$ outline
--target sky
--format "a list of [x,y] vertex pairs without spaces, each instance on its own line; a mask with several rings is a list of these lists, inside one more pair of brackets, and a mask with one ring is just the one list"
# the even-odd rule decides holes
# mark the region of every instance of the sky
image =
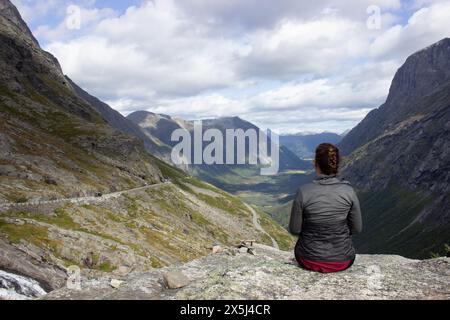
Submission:
[[97,0],[12,0],[44,49],[57,57],[65,73],[81,87],[104,101],[124,115],[137,110],[146,110],[191,120],[230,116],[238,116],[259,126],[279,133],[320,132],[324,131],[341,133],[355,126],[373,109],[381,105],[386,99],[393,76],[409,55],[450,35],[450,0],[311,0],[123,0],[119,1]]

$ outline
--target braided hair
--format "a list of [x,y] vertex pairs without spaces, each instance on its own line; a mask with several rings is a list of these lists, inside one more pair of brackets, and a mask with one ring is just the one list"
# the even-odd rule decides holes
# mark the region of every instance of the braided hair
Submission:
[[328,143],[323,143],[318,146],[316,150],[316,155],[315,159],[316,165],[324,175],[335,175],[338,173],[340,161],[339,149],[335,145]]

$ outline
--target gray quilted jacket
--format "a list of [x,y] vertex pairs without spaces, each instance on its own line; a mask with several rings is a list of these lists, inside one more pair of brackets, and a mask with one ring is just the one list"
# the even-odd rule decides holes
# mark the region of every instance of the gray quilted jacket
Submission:
[[289,228],[291,233],[300,236],[295,251],[296,256],[316,262],[337,262],[355,259],[355,250],[352,243],[351,235],[362,232],[362,220],[359,199],[350,183],[335,176],[320,175],[315,181],[300,187],[293,204]]

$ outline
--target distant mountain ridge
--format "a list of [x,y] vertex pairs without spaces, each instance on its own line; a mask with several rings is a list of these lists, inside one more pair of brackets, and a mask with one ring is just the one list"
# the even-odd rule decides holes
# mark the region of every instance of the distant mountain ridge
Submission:
[[309,133],[304,133],[285,135],[280,135],[280,143],[287,148],[293,152],[301,159],[314,157],[316,147],[322,143],[327,143],[338,144],[342,140],[342,136],[335,133],[324,132],[322,133],[313,134]]
[[[162,142],[168,147],[172,147],[178,143],[171,141],[171,133],[177,129],[184,129],[192,132],[194,127],[194,122],[165,115],[161,115],[146,111],[135,111],[126,117],[140,127],[145,132],[148,137],[152,137],[153,140]],[[217,129],[221,131],[224,137],[227,129],[241,129],[245,131],[252,129],[258,132],[260,129],[255,125],[238,117],[224,117],[215,119],[206,119],[202,120],[203,130],[213,129]],[[287,148],[281,146],[280,151],[280,169],[305,169],[309,167],[307,163],[298,158],[294,153]]]

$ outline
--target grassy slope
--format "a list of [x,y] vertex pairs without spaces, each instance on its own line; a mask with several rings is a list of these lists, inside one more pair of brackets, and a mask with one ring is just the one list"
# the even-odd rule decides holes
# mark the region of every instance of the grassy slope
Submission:
[[[365,229],[363,233],[355,238],[355,243],[359,253],[375,253],[398,254],[413,258],[430,258],[432,253],[442,251],[443,247],[438,244],[444,243],[450,243],[450,234],[444,230],[448,230],[448,226],[430,226],[423,223],[418,217],[425,207],[432,203],[435,199],[424,192],[420,191],[413,192],[397,186],[391,186],[387,189],[380,192],[361,192],[360,197],[363,214]],[[420,242],[420,246],[416,245]]]
[[290,213],[290,204],[294,195],[302,184],[308,182],[312,179],[309,172],[297,171],[281,172],[275,176],[261,176],[257,167],[234,166],[229,168],[223,173],[219,173],[215,175],[197,168],[194,172],[195,175],[208,182],[239,197],[246,202],[255,205],[263,211],[270,215],[273,219],[286,228]]
[[[23,212],[4,212],[0,218],[0,237],[16,245],[38,248],[37,252],[50,262],[62,266],[77,265],[103,271],[113,271],[122,266],[142,270],[190,260],[209,253],[212,244],[235,245],[241,240],[252,239],[270,245],[272,241],[265,235],[255,230],[252,223],[252,215],[239,198],[230,195],[210,185],[186,176],[181,172],[160,162],[161,169],[167,177],[171,178],[174,184],[129,195],[125,195],[101,205],[76,206],[72,205],[65,205],[52,210],[39,209]],[[261,213],[261,224],[279,243],[282,249],[293,249],[293,238],[267,215]],[[88,266],[85,262],[92,254],[94,252],[93,264]],[[206,194],[211,191],[215,196]]]
[[[169,177],[182,188],[190,192],[193,192],[204,201],[218,209],[223,208],[224,204],[231,205],[230,210],[235,212],[237,211],[248,212],[241,197],[237,197],[225,192],[210,184],[203,182],[192,177],[186,177],[183,172],[170,166],[163,162],[160,163],[160,168],[164,175]],[[263,227],[279,244],[281,249],[285,250],[289,250],[293,248],[294,240],[285,229],[280,226],[271,216],[266,214],[263,210],[257,210],[261,217],[261,223]],[[208,189],[223,196],[228,201],[218,201],[212,197],[205,195],[199,194],[185,186],[187,182],[203,189]],[[270,240],[266,238],[266,243],[271,244]],[[244,199],[245,202],[248,199]],[[247,201],[249,203],[253,202]]]
[[[104,161],[88,150],[82,145],[83,139],[87,139],[93,143],[107,143],[108,136],[114,133],[95,111],[91,113],[89,121],[71,114],[31,87],[27,86],[27,95],[20,95],[9,91],[4,87],[0,87],[0,113],[4,121],[0,125],[0,131],[11,139],[10,147],[11,154],[3,154],[0,159],[2,165],[12,165],[18,173],[26,173],[27,177],[23,176],[0,176],[1,185],[0,194],[8,201],[18,202],[37,197],[41,197],[46,194],[47,198],[63,196],[67,197],[80,190],[99,191],[108,192],[111,186],[118,189],[139,186],[144,182],[138,176],[137,172],[145,172],[147,165],[152,166],[153,159],[142,154],[142,163],[133,168],[124,169],[120,162],[112,152],[109,161]],[[44,181],[43,177],[57,175],[62,179],[58,185],[50,185]],[[54,84],[53,89],[59,95],[67,94],[67,89]],[[147,171],[147,182],[152,183],[156,181],[154,176]],[[109,137],[118,141],[123,138],[123,143],[128,143],[124,136]],[[88,107],[79,101],[81,109]],[[130,139],[130,146],[138,145]],[[138,154],[140,150],[133,150]],[[33,176],[40,177],[34,180]],[[131,173],[135,169],[136,173]]]

